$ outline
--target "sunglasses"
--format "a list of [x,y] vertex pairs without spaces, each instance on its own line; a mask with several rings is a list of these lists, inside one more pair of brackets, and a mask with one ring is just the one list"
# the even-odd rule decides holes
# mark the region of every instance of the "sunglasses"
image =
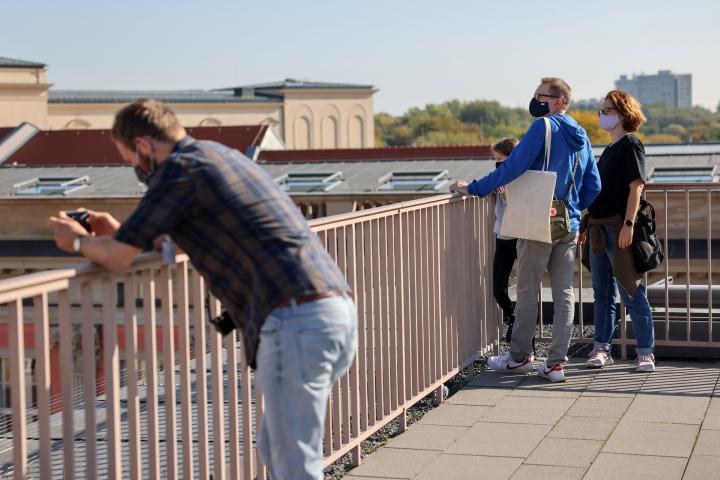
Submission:
[[608,115],[608,112],[612,110],[615,111],[617,111],[617,109],[613,107],[607,107],[609,108],[602,109],[598,111],[597,112],[598,116],[601,116]]

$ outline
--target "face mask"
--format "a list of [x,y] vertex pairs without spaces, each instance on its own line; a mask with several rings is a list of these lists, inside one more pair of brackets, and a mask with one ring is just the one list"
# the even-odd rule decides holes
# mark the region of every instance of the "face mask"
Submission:
[[534,96],[530,101],[529,108],[529,112],[532,116],[537,118],[542,117],[550,113],[549,106],[547,102],[542,102],[538,101]]
[[496,161],[495,164],[496,168],[497,168],[501,165],[502,165],[503,162],[499,161]]
[[156,170],[156,165],[155,160],[153,156],[148,156],[148,161],[150,170],[147,172],[140,167],[140,155],[138,151],[136,151],[136,156],[137,162],[134,169],[136,176],[140,182],[148,186]]
[[600,127],[604,130],[609,131],[613,130],[620,122],[619,115],[601,115],[599,118],[599,123]]

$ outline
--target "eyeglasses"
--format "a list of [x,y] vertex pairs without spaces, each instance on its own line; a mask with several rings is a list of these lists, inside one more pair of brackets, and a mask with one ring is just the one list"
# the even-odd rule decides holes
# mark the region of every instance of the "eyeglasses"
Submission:
[[539,100],[539,97],[558,98],[562,98],[562,97],[554,95],[540,93],[536,93],[535,96],[536,99]]
[[608,112],[611,110],[617,111],[617,109],[613,107],[608,107],[604,109],[602,109],[597,112],[598,116],[601,116],[608,115]]

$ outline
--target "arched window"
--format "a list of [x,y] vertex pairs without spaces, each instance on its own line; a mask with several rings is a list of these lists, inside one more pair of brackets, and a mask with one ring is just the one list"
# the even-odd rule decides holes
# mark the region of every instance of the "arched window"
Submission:
[[91,123],[83,119],[77,118],[68,122],[64,127],[64,129],[87,129],[91,128]]
[[362,148],[364,145],[364,122],[362,118],[358,115],[354,115],[350,120],[349,125],[349,135],[348,148]]
[[335,117],[329,116],[324,118],[322,122],[322,148],[328,148],[333,149],[338,148],[338,123]]
[[294,138],[294,143],[293,147],[296,149],[307,149],[311,148],[311,124],[309,118],[302,116],[295,119]]
[[207,117],[200,122],[198,126],[203,127],[218,127],[222,125],[222,123],[219,119],[212,117]]

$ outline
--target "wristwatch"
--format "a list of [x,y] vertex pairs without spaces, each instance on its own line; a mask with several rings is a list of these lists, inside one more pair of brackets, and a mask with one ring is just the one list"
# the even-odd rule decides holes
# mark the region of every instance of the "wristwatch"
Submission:
[[632,220],[628,219],[625,220],[625,225],[629,227],[633,227],[634,223]]
[[87,235],[77,235],[73,241],[72,246],[74,252],[79,253],[81,248],[81,239]]

